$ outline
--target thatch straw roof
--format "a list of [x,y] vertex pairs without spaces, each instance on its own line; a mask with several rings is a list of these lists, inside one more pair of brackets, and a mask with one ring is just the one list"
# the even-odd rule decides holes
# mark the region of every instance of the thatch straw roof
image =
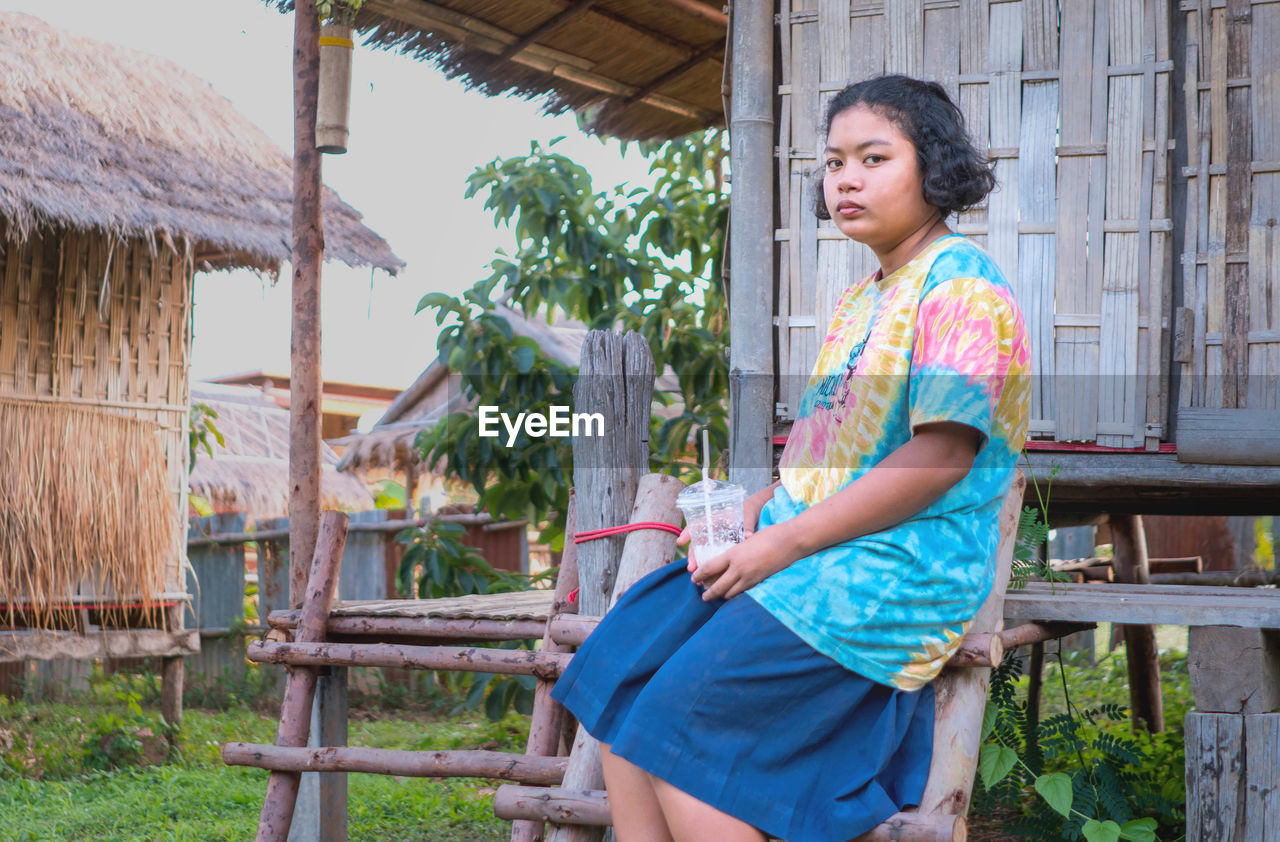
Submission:
[[[0,219],[7,219],[9,236],[23,239],[42,227],[91,229],[128,237],[187,239],[194,247],[198,267],[221,268],[248,266],[272,271],[290,257],[292,198],[291,159],[202,80],[169,61],[113,45],[71,36],[27,15],[0,12]],[[353,266],[373,266],[393,273],[403,266],[384,240],[361,222],[360,214],[327,189],[324,197],[325,255]]]
[[[446,74],[488,94],[547,95],[545,110],[550,113],[585,109],[592,128],[601,133],[629,139],[669,138],[723,123],[722,97],[727,19],[718,0],[572,0],[566,4],[534,0],[365,0],[355,24],[365,36],[365,43],[433,61]],[[267,0],[290,11],[294,0]]]
[[[219,510],[245,512],[250,522],[287,516],[290,486],[288,465],[289,445],[289,413],[257,388],[196,383],[191,388],[191,402],[206,404],[218,413],[213,423],[224,438],[224,445],[211,442],[214,453],[211,457],[201,449],[190,477],[190,492],[204,497]],[[333,449],[322,443],[321,507],[357,511],[373,509],[372,496],[360,479],[337,471],[338,458]]]

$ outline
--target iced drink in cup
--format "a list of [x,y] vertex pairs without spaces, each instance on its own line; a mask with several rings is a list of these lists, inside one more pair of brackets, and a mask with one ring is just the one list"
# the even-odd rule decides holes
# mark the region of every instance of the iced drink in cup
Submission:
[[745,539],[744,510],[745,488],[735,484],[711,479],[698,482],[681,491],[677,498],[677,505],[682,511],[691,534],[690,550],[696,559],[709,560]]

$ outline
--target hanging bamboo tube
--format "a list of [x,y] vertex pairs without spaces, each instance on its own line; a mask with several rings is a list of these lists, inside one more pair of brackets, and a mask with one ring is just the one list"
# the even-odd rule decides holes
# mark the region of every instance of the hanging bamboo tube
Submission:
[[[319,40],[319,79],[315,135],[317,151],[329,154],[344,154],[347,150],[349,131],[349,113],[352,59],[354,49],[353,28],[350,24],[329,22],[321,26]],[[413,497],[407,496],[411,508]]]
[[[337,588],[338,575],[346,537],[347,515],[327,510],[322,516],[296,636],[299,641],[314,642],[322,639],[325,625]],[[306,745],[311,725],[311,709],[317,681],[317,670],[313,668],[289,668],[277,737],[277,746],[301,748]],[[257,833],[257,842],[286,842],[292,822],[300,781],[300,774],[295,772],[273,772],[270,776]]]

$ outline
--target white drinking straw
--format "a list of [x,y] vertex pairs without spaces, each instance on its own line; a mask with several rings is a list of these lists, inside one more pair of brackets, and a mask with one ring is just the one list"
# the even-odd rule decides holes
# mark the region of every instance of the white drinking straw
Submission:
[[702,433],[702,454],[703,458],[702,465],[704,507],[706,522],[707,538],[705,543],[709,545],[713,543],[712,525],[709,495],[709,446],[708,431],[705,427]]

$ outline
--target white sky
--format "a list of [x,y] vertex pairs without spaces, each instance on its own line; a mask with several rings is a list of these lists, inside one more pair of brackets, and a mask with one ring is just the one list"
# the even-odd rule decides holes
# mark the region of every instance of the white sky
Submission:
[[[574,117],[544,118],[534,103],[508,98],[490,99],[445,79],[431,64],[358,46],[354,57],[349,152],[343,156],[324,155],[324,181],[354,207],[409,265],[397,278],[328,262],[324,268],[322,370],[326,379],[406,387],[435,356],[436,327],[431,313],[412,315],[418,299],[427,291],[459,292],[484,276],[497,248],[513,248],[512,236],[504,229],[495,230],[480,197],[463,201],[465,180],[475,167],[494,159],[528,153],[530,141],[568,136],[556,149],[591,170],[598,190],[622,182],[645,183],[647,166],[633,148],[624,158],[616,141],[606,145],[577,131]],[[116,43],[168,58],[204,79],[286,151],[292,149],[292,18],[269,9],[261,0],[0,0],[0,11],[23,11],[80,36]],[[274,288],[248,271],[196,275],[192,376],[197,379],[248,370],[289,371],[289,267]]]

